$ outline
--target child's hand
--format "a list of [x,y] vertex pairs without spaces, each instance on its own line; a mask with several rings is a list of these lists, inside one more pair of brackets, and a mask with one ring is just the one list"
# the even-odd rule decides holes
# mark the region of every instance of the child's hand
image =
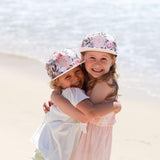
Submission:
[[114,111],[116,114],[119,113],[121,109],[121,105],[119,101],[115,101],[114,104]]
[[50,111],[51,104],[52,105],[54,104],[50,101],[46,102],[44,102],[43,106],[43,110],[45,113],[45,114]]

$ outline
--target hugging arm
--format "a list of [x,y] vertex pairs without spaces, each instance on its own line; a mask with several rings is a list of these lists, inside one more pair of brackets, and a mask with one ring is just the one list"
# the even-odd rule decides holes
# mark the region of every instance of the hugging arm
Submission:
[[[111,102],[105,103],[93,104],[89,99],[85,99],[80,102],[76,105],[76,108],[65,98],[58,93],[59,92],[53,91],[51,97],[51,101],[57,106],[65,113],[75,119],[81,122],[87,122],[92,119],[101,116],[103,116],[111,112],[118,110],[119,106],[119,102]],[[76,118],[79,117],[86,117],[81,119],[82,121]]]
[[63,97],[59,92],[53,91],[51,95],[51,102],[55,104],[58,108],[60,108],[63,112],[71,117],[76,120],[83,123],[87,123],[89,120],[87,116],[82,112],[78,109],[73,106],[70,102],[70,101]]
[[93,118],[104,116],[112,112],[118,113],[121,109],[121,105],[119,101],[106,102],[105,104],[105,102],[103,103],[93,104],[89,99],[85,99],[87,100],[84,100],[78,104],[76,108],[78,109],[85,114],[90,117]]

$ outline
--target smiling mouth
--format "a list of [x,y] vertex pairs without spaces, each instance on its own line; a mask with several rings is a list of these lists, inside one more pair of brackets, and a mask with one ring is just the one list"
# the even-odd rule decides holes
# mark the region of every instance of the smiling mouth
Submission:
[[104,69],[100,69],[92,68],[92,71],[98,73],[102,72],[103,70]]
[[73,85],[71,86],[74,87],[81,88],[82,86],[82,85],[81,81],[79,81]]

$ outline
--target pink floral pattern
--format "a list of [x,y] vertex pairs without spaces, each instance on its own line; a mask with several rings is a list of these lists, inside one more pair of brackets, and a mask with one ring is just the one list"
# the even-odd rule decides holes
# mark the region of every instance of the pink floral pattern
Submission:
[[104,32],[99,32],[97,33],[91,34],[86,36],[82,42],[81,48],[79,49],[86,48],[103,49],[112,51],[112,54],[113,52],[116,56],[118,52],[117,51],[117,47],[116,43],[114,39],[111,35],[103,33]]
[[58,61],[62,55],[61,53],[58,53],[56,57],[57,59]]
[[98,48],[100,48],[104,46],[105,42],[105,41],[104,37],[103,37],[99,35],[95,36],[93,38],[93,45]]
[[51,79],[51,80],[55,80],[55,79],[68,71],[68,70],[73,68],[83,63],[78,56],[77,53],[72,50],[68,49],[63,50],[60,54],[59,52],[55,52],[51,55],[49,59],[46,63],[46,69],[48,74]]
[[58,62],[60,66],[65,67],[69,66],[72,62],[71,58],[69,57],[71,56],[66,55],[62,55],[58,60],[57,58],[57,62]]

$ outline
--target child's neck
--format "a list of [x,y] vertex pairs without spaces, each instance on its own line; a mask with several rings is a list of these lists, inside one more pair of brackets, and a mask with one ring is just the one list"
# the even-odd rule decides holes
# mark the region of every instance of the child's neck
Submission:
[[87,74],[89,75],[89,80],[97,80],[101,78],[102,77],[94,78],[91,74]]
[[99,81],[101,77],[96,78],[95,79],[92,75],[88,74],[88,81],[92,83],[89,84],[89,86],[87,86],[87,90],[91,90],[95,85],[98,81],[98,79]]

